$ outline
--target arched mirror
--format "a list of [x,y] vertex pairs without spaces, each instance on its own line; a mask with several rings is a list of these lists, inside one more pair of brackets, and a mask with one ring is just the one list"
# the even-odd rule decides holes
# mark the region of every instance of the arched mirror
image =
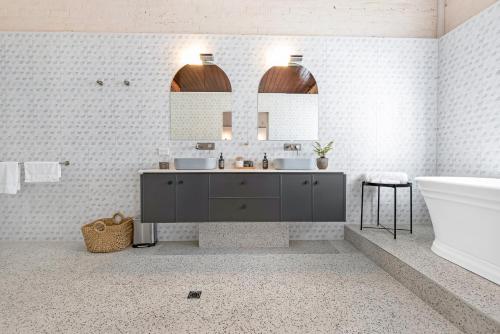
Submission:
[[221,68],[213,64],[204,64],[202,65],[185,65],[177,72],[171,84],[170,103],[170,112],[171,140],[230,140],[232,135],[231,90],[231,85],[227,76]]
[[318,140],[318,87],[315,79],[311,72],[306,68],[300,65],[291,65],[287,66],[275,66],[270,68],[264,75],[260,81],[258,95],[258,140]]

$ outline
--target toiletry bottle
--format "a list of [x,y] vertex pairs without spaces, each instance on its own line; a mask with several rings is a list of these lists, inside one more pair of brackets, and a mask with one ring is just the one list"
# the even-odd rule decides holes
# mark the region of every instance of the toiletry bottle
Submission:
[[221,152],[220,157],[218,163],[219,170],[220,169],[224,169],[224,159],[222,154]]
[[262,168],[264,169],[268,169],[269,165],[269,164],[266,153],[264,153],[264,157],[262,163]]

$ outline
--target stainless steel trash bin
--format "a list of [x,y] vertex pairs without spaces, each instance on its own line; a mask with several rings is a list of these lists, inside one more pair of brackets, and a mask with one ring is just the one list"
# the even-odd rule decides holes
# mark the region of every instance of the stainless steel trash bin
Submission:
[[133,248],[139,248],[155,246],[157,242],[157,223],[142,223],[140,218],[136,218],[138,219],[134,219],[134,225]]

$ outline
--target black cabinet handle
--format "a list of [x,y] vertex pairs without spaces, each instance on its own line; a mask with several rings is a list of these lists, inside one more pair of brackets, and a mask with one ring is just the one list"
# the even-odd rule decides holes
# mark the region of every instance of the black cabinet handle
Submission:
[[168,185],[170,185],[174,182],[170,180],[170,181],[167,182]]
[[314,181],[314,185],[318,185],[319,182],[318,181]]
[[244,210],[245,209],[247,208],[246,204],[242,204],[240,207],[240,209]]
[[182,180],[178,181],[178,184],[183,184],[184,182],[185,181]]
[[304,186],[305,185],[309,184],[309,181],[305,180],[306,181],[303,181]]
[[241,185],[245,185],[246,183],[246,181],[244,180],[240,182]]

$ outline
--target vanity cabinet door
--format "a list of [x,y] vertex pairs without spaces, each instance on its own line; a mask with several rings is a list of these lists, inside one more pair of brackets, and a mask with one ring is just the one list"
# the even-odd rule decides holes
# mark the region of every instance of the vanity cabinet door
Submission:
[[212,173],[210,177],[210,197],[215,198],[235,198],[244,197],[259,198],[266,197],[270,198],[274,197],[279,198],[280,180],[279,175],[273,174],[254,173],[254,174],[245,173],[223,174]]
[[142,222],[147,223],[158,223],[175,222],[175,175],[171,174],[141,174],[141,214]]
[[312,178],[310,174],[281,174],[281,193],[282,221],[312,221]]
[[318,174],[320,173],[312,175],[313,185],[313,221],[332,221],[336,222],[345,221],[345,174]]
[[261,221],[266,222],[273,222],[280,221],[280,204],[278,198],[214,198],[210,200],[210,209],[211,221],[234,222],[250,221],[253,222]]
[[177,182],[176,187],[176,221],[181,222],[197,222],[208,221],[209,217],[209,178],[208,174],[187,174],[177,174],[176,177]]

